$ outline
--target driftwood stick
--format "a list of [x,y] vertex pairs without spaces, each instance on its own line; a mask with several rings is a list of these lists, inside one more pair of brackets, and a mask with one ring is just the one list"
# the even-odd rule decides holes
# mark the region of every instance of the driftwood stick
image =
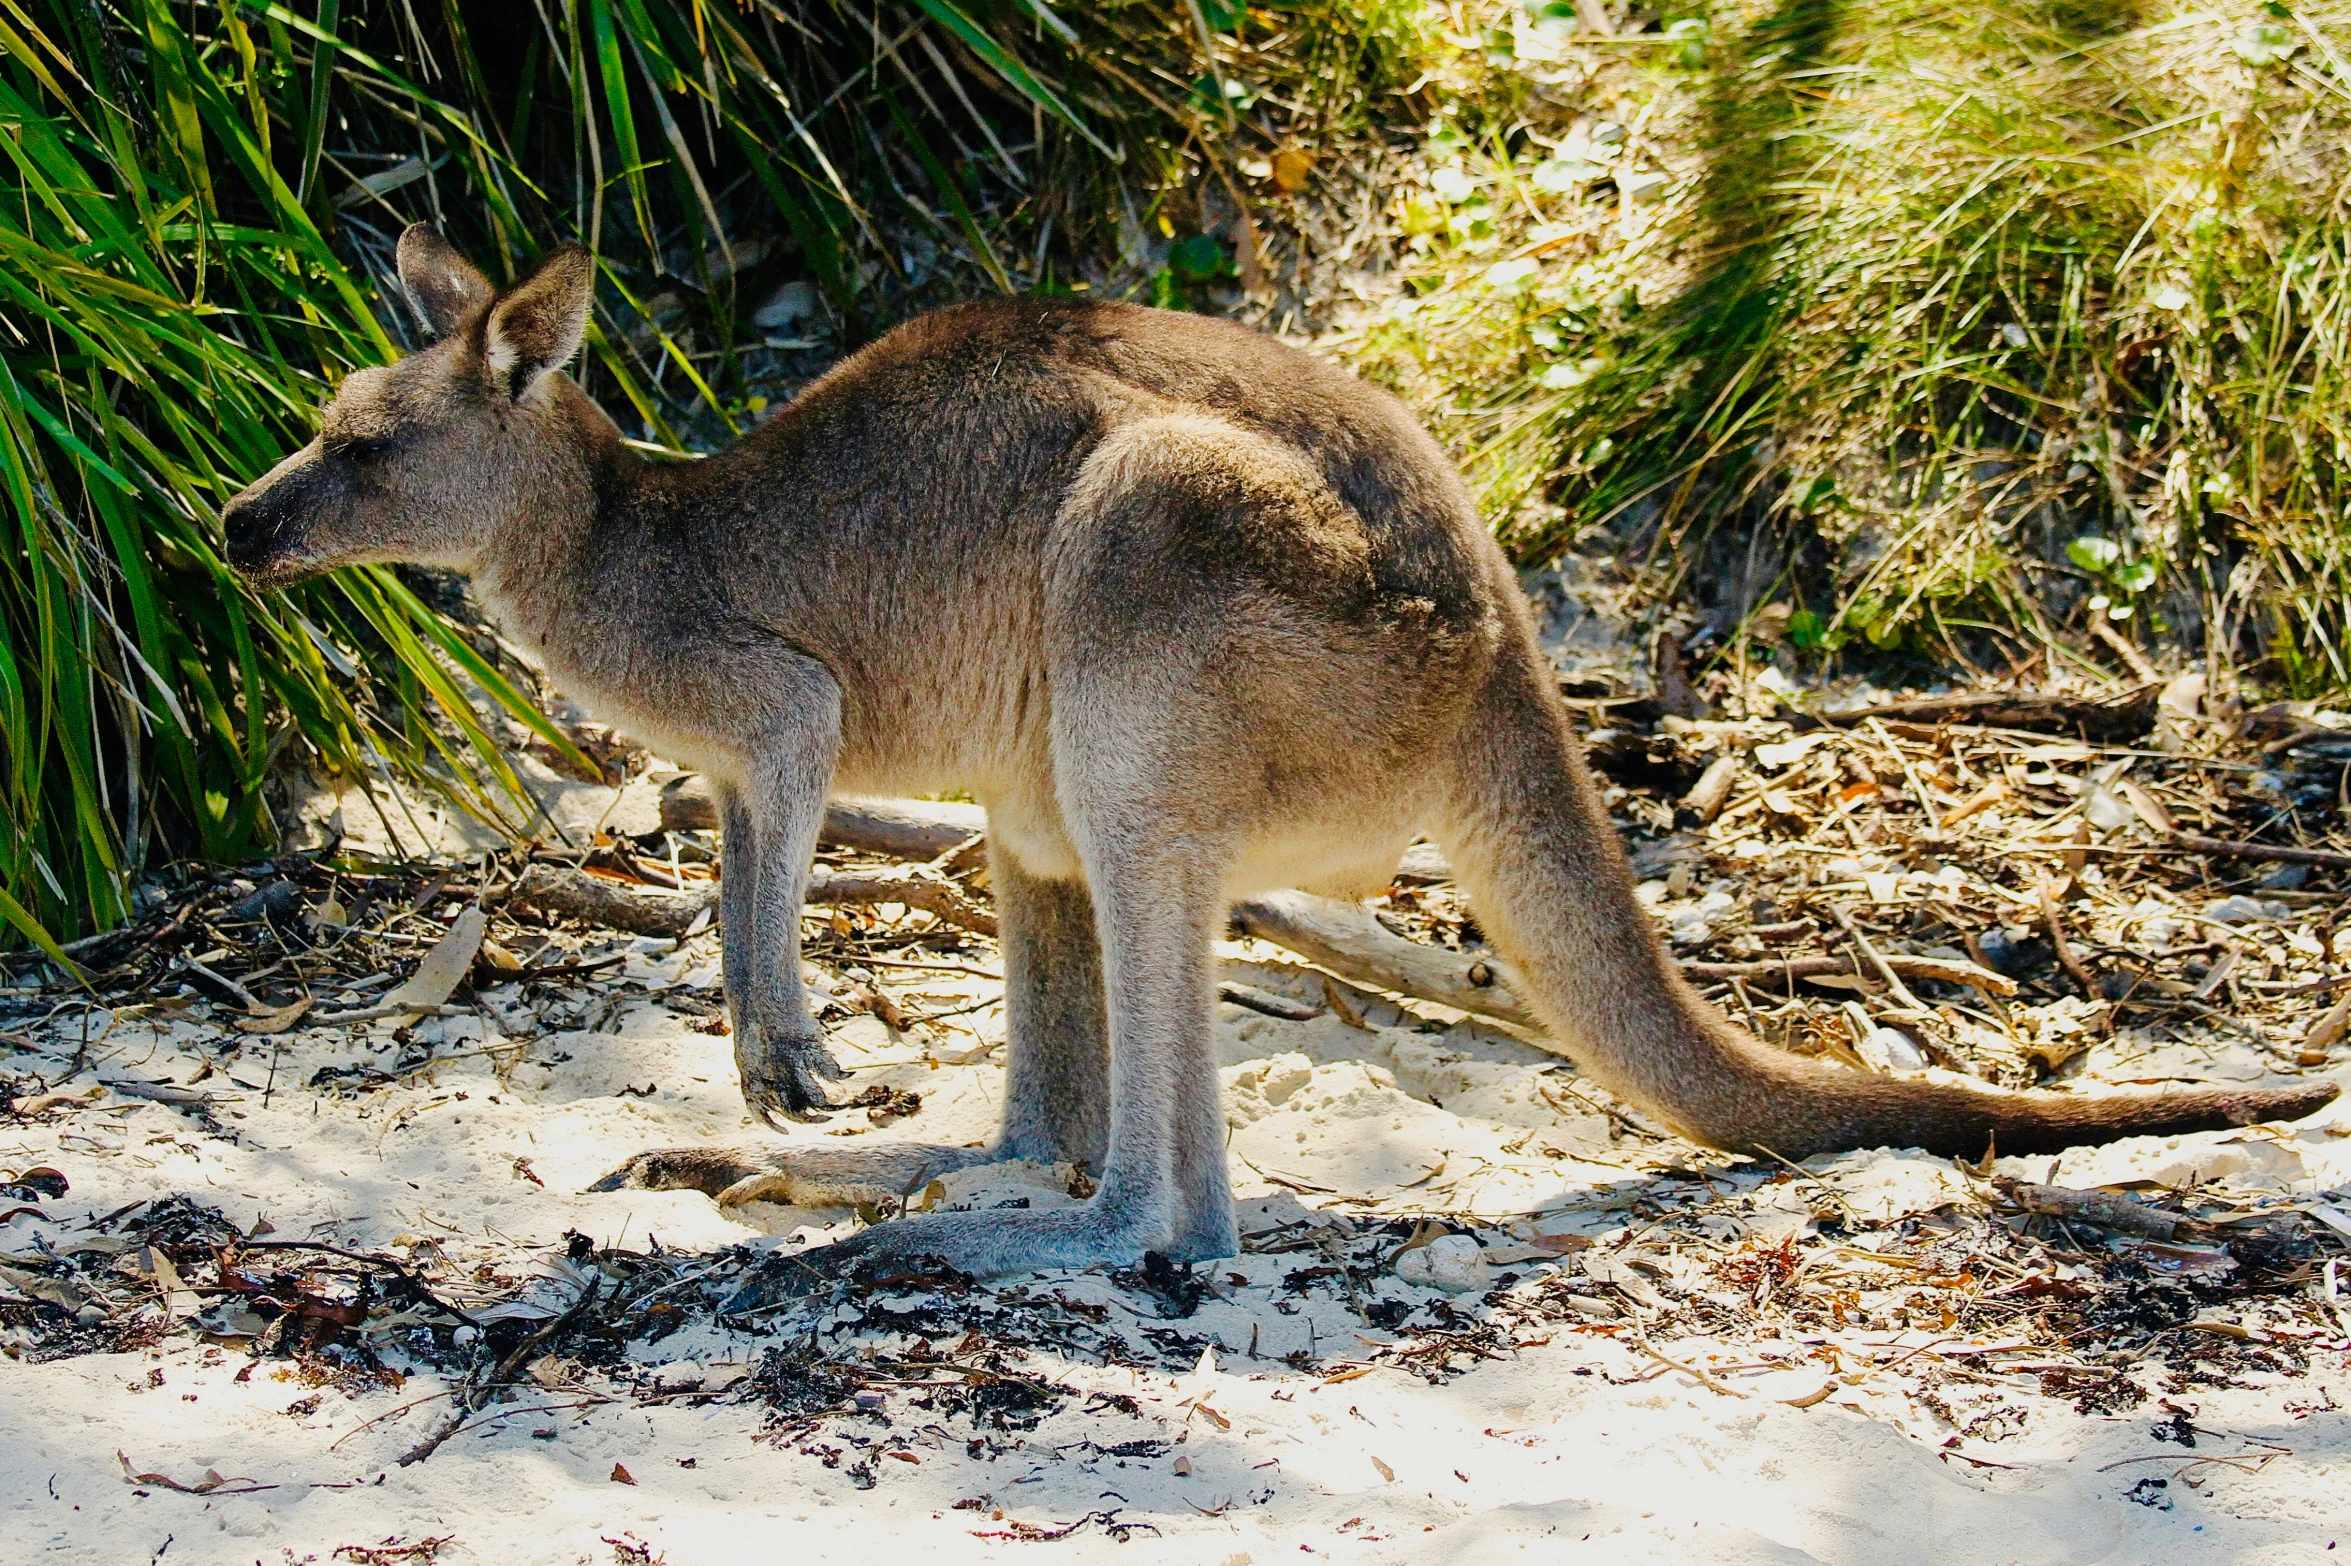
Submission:
[[2174,834],[2174,842],[2184,851],[2251,860],[2305,865],[2316,868],[2351,869],[2351,853],[2283,845],[2235,842],[2182,832]]
[[[985,811],[978,805],[939,801],[860,801],[835,801],[828,806],[820,837],[824,843],[912,862],[930,861],[985,831]],[[662,826],[668,830],[718,830],[720,816],[708,779],[690,774],[673,780],[662,789],[660,804]]]
[[2097,980],[2072,947],[2066,932],[2054,890],[2047,880],[2038,882],[2039,901],[2055,953],[2061,965],[2081,991],[2085,999],[2095,1002],[2102,998]]
[[805,898],[806,905],[864,905],[896,903],[929,912],[942,921],[992,938],[998,932],[994,911],[968,898],[956,884],[943,878],[923,876],[878,877],[860,876],[830,876],[820,872],[811,882]]
[[[1684,977],[1700,984],[1735,980],[1751,983],[1784,978],[1805,979],[1833,976],[1867,976],[1849,956],[1816,955],[1787,958],[1731,962],[1684,961],[1678,964]],[[2013,979],[1966,961],[1883,952],[1876,954],[1893,973],[1906,980],[1924,979],[1971,986],[1985,993],[2006,997],[2018,993]]]
[[1537,1030],[1542,1025],[1520,997],[1507,967],[1492,956],[1467,956],[1423,945],[1392,933],[1361,906],[1293,891],[1268,893],[1234,907],[1231,920],[1236,931],[1289,949],[1355,984],[1431,1001]]
[[2154,728],[2161,685],[2150,684],[2115,698],[2093,699],[2001,692],[1916,699],[1841,712],[1809,715],[1832,726],[1858,725],[1872,718],[1920,724],[1958,723],[2043,731],[2077,732],[2094,741],[2123,744],[2143,737]]
[[[1538,1031],[1542,1025],[1521,997],[1524,989],[1507,964],[1489,955],[1453,953],[1398,937],[1359,906],[1295,891],[1264,895],[1235,907],[1232,926],[1239,932],[1286,948],[1355,984],[1470,1011]],[[1695,983],[1875,974],[1847,956],[1809,956],[1735,963],[1681,962],[1681,973]],[[1877,956],[1898,978],[1963,984],[1993,995],[2012,996],[2018,991],[2013,979],[1965,961],[1879,952]]]
[[1712,822],[1721,814],[1742,767],[1741,757],[1734,753],[1720,756],[1708,765],[1681,802],[1684,807],[1694,812],[1702,822]]
[[648,936],[682,938],[698,919],[715,919],[718,909],[717,887],[683,893],[640,888],[559,866],[531,865],[509,894],[507,906]]

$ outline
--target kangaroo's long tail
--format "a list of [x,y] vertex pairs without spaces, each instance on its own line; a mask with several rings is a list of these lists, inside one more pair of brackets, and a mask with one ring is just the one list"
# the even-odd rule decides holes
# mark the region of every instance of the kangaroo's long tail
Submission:
[[2306,1116],[2338,1095],[2332,1082],[2276,1089],[2222,1088],[2105,1094],[2010,1092],[1916,1079],[1882,1077],[1797,1057],[1761,1044],[1729,1022],[1678,975],[1634,895],[1631,875],[1541,656],[1528,636],[1503,655],[1457,753],[1446,847],[1490,937],[1522,977],[1529,999],[1574,1059],[1598,1081],[1695,1140],[1730,1150],[1766,1149],[1785,1157],[1864,1146],[1919,1146],[1938,1153],[1976,1156],[1993,1140],[2002,1152],[2045,1151],[2128,1136],[2208,1129]]

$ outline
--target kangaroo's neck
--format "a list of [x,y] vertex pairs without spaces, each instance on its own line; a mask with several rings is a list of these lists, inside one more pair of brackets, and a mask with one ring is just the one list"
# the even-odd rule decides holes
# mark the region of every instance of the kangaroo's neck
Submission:
[[648,584],[707,574],[707,561],[684,574],[674,570],[679,557],[708,547],[714,525],[756,513],[776,524],[793,509],[787,499],[806,490],[793,476],[801,466],[795,444],[768,431],[699,461],[649,460],[630,449],[609,417],[566,379],[544,418],[527,488],[516,516],[491,535],[470,567],[477,594],[506,634],[545,662],[555,676],[611,692],[645,670],[649,649],[633,645],[634,637],[653,634],[657,618],[629,608]]
[[521,504],[486,539],[468,569],[477,591],[507,633],[541,654],[559,654],[564,628],[580,629],[576,612],[591,586],[600,547],[613,517],[635,509],[655,469],[628,448],[612,420],[567,378],[550,377],[550,403],[531,435]]

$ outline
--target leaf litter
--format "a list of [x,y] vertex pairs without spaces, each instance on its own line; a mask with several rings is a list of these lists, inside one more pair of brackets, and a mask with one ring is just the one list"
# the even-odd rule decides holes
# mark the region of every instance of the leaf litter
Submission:
[[[861,1213],[812,1211],[732,1245],[510,1238],[494,1225],[373,1237],[332,1219],[299,1236],[209,1203],[145,1149],[201,1165],[241,1145],[256,1111],[326,1104],[380,1147],[504,1098],[525,1105],[614,1037],[724,1033],[715,930],[650,938],[513,908],[507,893],[547,862],[648,897],[689,895],[715,873],[707,830],[658,832],[425,865],[314,855],[188,878],[134,927],[77,952],[85,988],[33,975],[0,998],[14,1060],[0,1089],[10,1129],[42,1136],[41,1157],[0,1171],[0,1351],[28,1363],[181,1349],[373,1408],[358,1431],[398,1425],[400,1461],[420,1464],[455,1435],[555,1437],[548,1420],[667,1405],[755,1410],[760,1441],[872,1490],[950,1447],[970,1459],[1148,1465],[1233,1417],[1180,1389],[1204,1362],[1310,1388],[1392,1371],[1432,1384],[1572,1346],[1578,1375],[1883,1421],[1948,1462],[1986,1470],[2036,1421],[2183,1414],[2199,1396],[2340,1375],[2351,1340],[2351,1128],[2343,1118],[1970,1163],[1881,1150],[1782,1164],[1724,1155],[1670,1138],[1502,1022],[1355,983],[1253,938],[1225,945],[1224,1071],[1246,1242],[1236,1258],[982,1280],[917,1266],[745,1312],[746,1287],[856,1226],[942,1209],[1066,1205],[1088,1194],[1090,1170],[1015,1165],[960,1173]],[[1866,1070],[1953,1073],[2006,1086],[2097,1087],[2341,1072],[2351,973],[2336,926],[2351,718],[2301,705],[2209,714],[2165,691],[2163,728],[2116,726],[2113,699],[1935,705],[1848,689],[1746,718],[1684,717],[1591,679],[1570,686],[1650,910],[1687,974],[1770,1044]],[[877,901],[812,907],[803,928],[812,998],[862,1085],[822,1135],[925,1135],[956,1081],[998,1070],[1001,968],[991,939],[931,908]],[[1439,858],[1420,848],[1372,911],[1394,934],[1482,961],[1482,935]],[[2214,1438],[2162,1476],[2124,1476],[2149,1507],[2285,1451]],[[980,1537],[1036,1541],[1156,1528],[1113,1507],[1051,1521],[990,1504]],[[72,1188],[129,1162],[155,1195],[73,1216]],[[822,852],[835,877],[892,884],[904,862],[835,844]],[[263,1481],[167,1476],[126,1454],[124,1480],[202,1495]],[[984,905],[984,854],[930,872]],[[613,1105],[671,1090],[598,1079]],[[550,1183],[514,1153],[516,1190]]]

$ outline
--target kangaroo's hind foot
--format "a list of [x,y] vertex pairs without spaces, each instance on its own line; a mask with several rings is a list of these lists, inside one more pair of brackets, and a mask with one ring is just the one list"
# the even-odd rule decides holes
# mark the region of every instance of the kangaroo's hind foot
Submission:
[[986,1148],[904,1143],[855,1148],[771,1145],[662,1148],[638,1153],[588,1188],[596,1193],[623,1190],[700,1190],[725,1207],[760,1201],[803,1207],[846,1206],[895,1198],[926,1181],[1003,1156]]

